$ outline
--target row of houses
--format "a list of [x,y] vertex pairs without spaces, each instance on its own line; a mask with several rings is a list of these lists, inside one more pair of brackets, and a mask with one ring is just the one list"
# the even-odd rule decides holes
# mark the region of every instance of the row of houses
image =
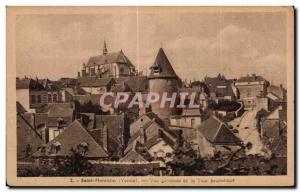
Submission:
[[[222,100],[237,101],[237,110],[243,108],[250,110],[254,108],[265,109],[267,113],[261,117],[261,136],[268,138],[270,148],[275,149],[279,146],[278,142],[284,142],[283,136],[286,124],[286,108],[284,104],[286,100],[286,91],[283,87],[269,86],[268,82],[260,76],[251,75],[237,79],[226,79],[222,74],[215,77],[206,77],[203,82],[195,81],[186,86],[176,74],[163,49],[159,50],[151,69],[150,75],[146,77],[138,74],[131,62],[122,51],[109,53],[105,43],[102,55],[91,57],[76,79],[68,78],[63,78],[58,81],[43,80],[26,78],[17,80],[17,136],[18,160],[23,161],[32,156],[36,158],[48,158],[65,157],[76,150],[89,159],[105,161],[117,161],[125,163],[148,163],[159,160],[165,164],[170,161],[175,149],[188,143],[197,153],[200,157],[213,158],[218,154],[231,154],[245,145],[236,132],[217,114],[218,110],[210,107],[210,100],[220,104]],[[105,108],[99,105],[100,96],[107,91],[116,92],[125,92],[130,93],[143,92],[143,102],[150,90],[159,93],[163,91],[197,93],[196,102],[200,107],[196,109],[184,108],[185,109],[162,108],[157,104],[153,104],[150,109],[135,107],[131,109],[120,105],[117,109]],[[109,100],[113,100],[115,96],[112,96]],[[186,101],[190,99],[188,94]]]

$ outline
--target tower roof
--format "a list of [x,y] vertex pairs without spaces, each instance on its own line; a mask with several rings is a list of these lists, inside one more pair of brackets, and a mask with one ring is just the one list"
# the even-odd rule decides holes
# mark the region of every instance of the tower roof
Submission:
[[[151,72],[150,73],[150,77],[173,77],[177,78],[177,76],[174,70],[165,53],[162,48],[160,48],[157,55],[154,63],[150,68]],[[159,71],[158,75],[153,74],[155,73],[154,70],[158,68],[159,70]]]

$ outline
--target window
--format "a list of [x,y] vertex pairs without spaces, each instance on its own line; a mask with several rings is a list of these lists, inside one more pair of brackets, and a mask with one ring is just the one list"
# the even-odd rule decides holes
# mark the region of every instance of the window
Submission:
[[36,102],[35,97],[35,95],[31,95],[31,102],[34,103]]
[[57,141],[58,142],[53,143],[51,146],[51,153],[54,154],[58,153],[61,149],[61,143]]
[[57,95],[55,94],[53,94],[53,102],[57,102]]
[[120,67],[120,74],[123,74],[124,72],[124,68],[122,67]]
[[48,94],[48,103],[51,103],[52,101],[52,95],[50,94]]
[[38,101],[36,102],[41,103],[42,102],[41,95],[38,95],[37,99]]
[[176,120],[176,125],[180,125],[180,119],[178,117]]
[[61,132],[61,130],[54,130],[53,133],[53,138],[57,137]]
[[195,126],[195,119],[191,119],[191,127],[194,128]]

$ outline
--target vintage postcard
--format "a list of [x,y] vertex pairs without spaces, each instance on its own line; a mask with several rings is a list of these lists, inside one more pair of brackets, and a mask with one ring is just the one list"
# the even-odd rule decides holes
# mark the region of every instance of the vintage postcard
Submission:
[[7,146],[7,186],[102,186],[115,187],[122,186],[143,187],[209,186],[213,187],[228,186],[276,186],[293,187],[295,175],[294,132],[294,7],[7,7]]

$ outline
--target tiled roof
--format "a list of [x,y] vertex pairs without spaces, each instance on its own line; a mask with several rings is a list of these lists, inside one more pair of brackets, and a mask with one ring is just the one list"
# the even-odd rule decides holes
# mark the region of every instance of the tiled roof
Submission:
[[102,55],[90,57],[86,66],[89,67],[96,66],[94,65],[99,65],[115,63],[121,63],[126,64],[131,67],[134,67],[130,60],[125,56],[122,50],[117,52],[107,53],[106,55]]
[[35,125],[37,129],[41,126],[46,125],[47,125],[48,118],[48,114],[46,113],[36,113],[34,114],[35,118]]
[[236,81],[239,82],[253,82],[262,81],[266,81],[263,77],[255,75],[254,73],[253,75],[249,75],[242,77],[241,77]]
[[[150,67],[151,71],[150,73],[150,77],[168,77],[177,78],[177,76],[174,70],[165,53],[163,49],[161,48],[160,48],[153,65]],[[152,69],[156,68],[157,66],[160,70],[160,71],[159,75],[154,75],[154,70]]]
[[214,144],[238,144],[240,143],[240,139],[235,136],[227,127],[223,122],[216,117],[215,116],[211,116],[210,118],[206,120],[200,125],[199,130],[208,141]]
[[28,89],[33,87],[34,85],[34,83],[32,79],[24,78],[26,79],[17,79],[16,82],[16,89]]
[[148,83],[148,80],[146,76],[127,76],[129,77],[124,77],[114,78],[117,84],[124,84],[124,86],[126,86],[131,90],[129,91],[136,92],[142,92],[146,91]]
[[278,97],[278,98],[282,100],[284,99],[284,95],[286,94],[286,90],[283,88],[278,86],[272,85],[271,85],[267,88],[267,92],[270,93],[271,93]]
[[38,109],[38,112],[41,113],[48,113],[48,117],[68,117],[73,115],[74,109],[73,109],[71,104],[69,103],[52,103],[54,104],[49,104],[45,105]]
[[26,110],[22,105],[22,104],[17,101],[16,103],[16,107],[17,113],[23,113],[28,112]]
[[[210,93],[216,93],[217,97],[232,96],[234,96],[234,93],[231,85],[232,83],[231,81],[227,80],[226,81],[226,77],[220,74],[216,77],[205,77],[204,81],[208,88]],[[218,88],[218,86],[222,86],[222,88]],[[223,88],[224,87],[226,88]]]
[[17,115],[17,126],[23,129],[24,127],[24,129],[28,128],[26,129],[31,129],[35,134],[37,136],[41,139],[42,139],[42,137],[36,130],[33,125],[34,125],[33,114],[20,114],[22,115]]
[[122,130],[124,127],[124,115],[96,115],[95,118],[95,127],[96,129],[103,128],[104,125],[106,125],[108,132],[108,134],[115,138],[116,139],[120,139],[117,137],[120,137],[122,132]]
[[116,83],[114,79],[112,78],[105,78],[89,77],[84,77],[79,79],[80,87],[99,87],[108,86],[109,83]]
[[[87,157],[96,158],[101,158],[106,157],[109,155],[107,153],[94,139],[82,126],[76,119],[75,121],[68,126],[61,134],[56,137],[46,145],[46,153],[42,154],[40,150],[34,153],[34,156],[37,157],[45,155],[48,156],[66,156],[70,154],[70,149],[76,149],[79,144],[83,143],[87,143],[88,145],[88,152],[87,150],[86,155]],[[56,154],[51,154],[51,146],[58,142],[61,144],[61,148],[59,152]]]
[[164,121],[160,118],[154,113],[153,112],[150,112],[143,114],[147,116],[152,120],[154,120],[158,125],[159,123],[160,127],[165,127],[165,125]]
[[37,83],[39,82],[30,78],[24,78],[22,79],[16,79],[16,89],[23,89],[38,90],[42,90],[45,88],[39,83]]
[[[100,103],[100,99],[101,95],[99,94],[94,94],[90,95],[74,95],[73,98],[74,100],[79,102],[80,104],[84,104],[90,102],[95,105],[99,105]],[[106,97],[105,98],[105,102],[107,104],[112,103],[112,99],[114,98],[108,96]],[[107,99],[111,99],[108,101],[106,101]]]

